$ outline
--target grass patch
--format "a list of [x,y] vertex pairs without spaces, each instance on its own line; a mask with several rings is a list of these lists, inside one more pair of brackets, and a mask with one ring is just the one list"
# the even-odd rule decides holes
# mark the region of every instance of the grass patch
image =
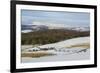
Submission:
[[86,48],[90,48],[90,43],[84,43],[80,44],[72,45],[68,47],[65,48],[74,48],[77,47],[75,48],[79,47]]
[[36,58],[45,56],[49,56],[54,55],[54,54],[43,52],[33,52],[31,53],[23,53],[22,52],[21,57],[29,57]]

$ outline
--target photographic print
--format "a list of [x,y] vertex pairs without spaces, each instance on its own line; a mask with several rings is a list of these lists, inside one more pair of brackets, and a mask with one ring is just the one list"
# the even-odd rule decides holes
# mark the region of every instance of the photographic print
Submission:
[[66,61],[79,60],[83,60],[90,59],[90,13],[86,12],[70,12],[66,11],[66,12],[61,11],[54,12],[56,11],[45,11],[25,10],[21,10],[21,51],[22,49],[21,54],[22,62],[26,63],[29,62],[37,62],[60,61]]
[[[16,24],[12,29],[16,31],[15,35],[14,36],[16,37],[16,41],[12,41],[15,42],[16,42],[15,51],[13,49],[13,55],[15,55],[16,59],[15,58],[16,62],[14,62],[16,65],[16,71],[22,71],[18,69],[20,69],[28,71],[28,69],[32,70],[33,68],[33,72],[35,70],[34,68],[41,70],[43,69],[41,68],[49,69],[49,67],[52,71],[53,67],[55,69],[59,68],[60,70],[60,66],[64,66],[61,68],[67,67],[65,68],[70,67],[70,68],[74,66],[79,67],[88,67],[89,65],[92,67],[96,66],[96,45],[93,44],[96,42],[96,29],[95,31],[96,23],[96,7],[94,6],[85,6],[85,5],[78,7],[78,5],[63,4],[53,3],[31,2],[17,1],[18,2],[13,2],[12,5],[13,7],[15,3],[16,5],[15,10],[16,12],[14,13],[13,11],[13,15],[17,15],[14,17],[12,17],[12,23]],[[13,22],[14,19],[17,22]],[[11,8],[14,9],[14,7]]]

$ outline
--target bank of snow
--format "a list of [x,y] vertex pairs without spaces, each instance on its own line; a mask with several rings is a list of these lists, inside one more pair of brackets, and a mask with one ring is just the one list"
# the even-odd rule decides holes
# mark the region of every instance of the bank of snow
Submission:
[[43,45],[38,47],[43,48],[45,48],[48,47],[46,48],[50,47],[60,48],[64,47],[62,48],[67,47],[68,47],[72,45],[74,45],[86,43],[90,43],[90,37],[77,37],[79,38],[75,38],[62,41],[56,43]]

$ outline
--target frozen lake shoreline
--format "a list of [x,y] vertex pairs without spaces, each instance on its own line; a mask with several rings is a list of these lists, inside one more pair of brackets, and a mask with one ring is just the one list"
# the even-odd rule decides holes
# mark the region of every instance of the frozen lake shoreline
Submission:
[[28,63],[41,62],[47,62],[60,61],[67,61],[80,60],[89,60],[90,58],[90,49],[86,49],[88,50],[85,52],[76,53],[67,55],[65,54],[61,54],[52,56],[48,56],[37,58],[23,57],[22,59],[22,63]]

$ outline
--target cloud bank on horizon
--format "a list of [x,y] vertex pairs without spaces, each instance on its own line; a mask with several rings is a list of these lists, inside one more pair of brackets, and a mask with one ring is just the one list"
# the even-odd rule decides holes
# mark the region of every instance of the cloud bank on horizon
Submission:
[[58,12],[54,11],[46,11],[32,10],[23,10],[22,8],[21,13],[21,21],[22,25],[25,24],[23,25],[34,24],[32,23],[37,21],[40,22],[46,22],[56,24],[62,24],[66,26],[66,25],[71,26],[86,26],[84,27],[90,26],[90,13],[84,12],[64,12],[58,11],[60,12],[56,11]]

